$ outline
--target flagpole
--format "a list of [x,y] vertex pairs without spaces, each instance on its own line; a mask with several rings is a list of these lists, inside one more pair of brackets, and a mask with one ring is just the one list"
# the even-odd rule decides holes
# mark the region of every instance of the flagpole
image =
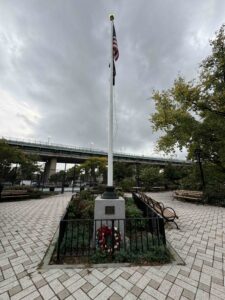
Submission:
[[110,49],[110,89],[109,106],[109,110],[108,131],[108,161],[107,182],[107,186],[105,191],[102,195],[102,199],[117,199],[117,196],[114,189],[113,184],[113,85],[114,67],[113,46],[113,33],[114,23],[113,25],[114,16],[110,14],[111,28]]
[[114,16],[110,14],[111,28],[110,48],[110,56],[111,54],[110,61],[110,90],[109,109],[109,122],[108,129],[109,127],[108,138],[108,171],[107,182],[107,186],[113,186],[113,62],[114,64],[113,57],[113,24]]

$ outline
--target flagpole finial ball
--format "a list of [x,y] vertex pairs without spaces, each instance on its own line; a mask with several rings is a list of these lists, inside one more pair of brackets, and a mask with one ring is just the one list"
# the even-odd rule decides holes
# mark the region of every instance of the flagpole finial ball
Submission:
[[110,21],[113,21],[114,19],[114,15],[111,14],[110,17]]

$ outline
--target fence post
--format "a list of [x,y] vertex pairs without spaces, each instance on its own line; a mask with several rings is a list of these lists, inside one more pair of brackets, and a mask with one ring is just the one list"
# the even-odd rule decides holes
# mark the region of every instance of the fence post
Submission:
[[59,230],[58,244],[57,247],[57,262],[61,261],[60,260],[60,248],[62,240],[62,221],[60,221]]
[[114,246],[115,242],[114,231],[114,220],[112,220],[112,257],[114,254]]
[[165,246],[166,244],[166,239],[165,230],[165,226],[163,218],[160,217],[159,220],[159,230],[162,237],[163,243]]

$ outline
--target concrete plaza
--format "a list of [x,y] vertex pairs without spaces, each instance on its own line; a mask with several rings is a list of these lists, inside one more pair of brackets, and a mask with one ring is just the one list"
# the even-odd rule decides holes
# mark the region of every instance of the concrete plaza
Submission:
[[58,226],[60,218],[64,212],[72,194],[56,196],[40,200],[36,200],[0,203],[0,300],[10,299],[14,300],[25,299],[65,299],[69,300],[76,299],[97,299],[102,300],[115,299],[160,299],[225,299],[225,260],[225,208],[199,205],[172,200],[172,193],[155,193],[154,198],[161,201],[167,206],[173,207],[179,216],[178,223],[180,230],[170,223],[167,227],[166,232],[167,239],[185,262],[185,266],[177,265],[173,263],[161,266],[151,267],[131,267],[74,269],[61,269],[39,270],[38,267]]

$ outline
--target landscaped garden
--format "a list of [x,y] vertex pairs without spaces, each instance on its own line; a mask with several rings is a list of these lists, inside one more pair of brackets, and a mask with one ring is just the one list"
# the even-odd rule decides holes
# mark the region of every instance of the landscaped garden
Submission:
[[94,197],[89,191],[83,191],[78,195],[72,198],[66,212],[60,223],[60,228],[58,241],[52,259],[52,263],[82,264],[93,263],[128,262],[138,264],[159,264],[171,261],[171,255],[166,246],[164,223],[162,219],[154,213],[152,216],[145,217],[140,209],[139,210],[132,198],[125,198],[126,212],[126,219],[104,220],[94,220],[93,216],[94,210]]

